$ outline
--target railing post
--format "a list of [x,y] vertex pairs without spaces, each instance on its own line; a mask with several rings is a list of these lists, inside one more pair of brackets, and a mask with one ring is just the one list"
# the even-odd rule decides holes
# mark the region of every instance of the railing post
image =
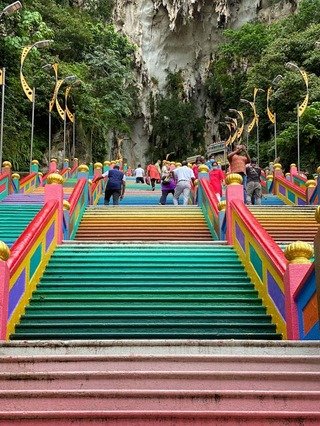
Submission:
[[98,162],[94,164],[94,177],[97,177],[102,175],[102,163]]
[[220,240],[224,240],[225,238],[225,234],[223,228],[223,224],[225,219],[226,213],[226,200],[225,200],[218,202],[218,208],[219,212],[218,216],[219,226],[219,236]]
[[63,188],[63,177],[57,173],[53,173],[48,176],[47,180],[47,184],[45,187],[45,203],[52,200],[58,201],[58,234],[57,243],[60,244],[62,243],[63,235],[63,199],[64,195]]
[[314,192],[316,187],[317,187],[317,182],[314,180],[307,180],[305,184],[306,188],[306,200],[307,204],[310,204],[310,201],[312,196]]
[[55,173],[57,170],[57,159],[53,158],[52,158],[50,162],[49,169],[49,173]]
[[12,167],[12,166],[10,162],[8,161],[4,161],[2,164],[2,172],[3,174],[7,174],[11,176],[12,170],[11,171]]
[[277,185],[276,178],[279,176],[283,177],[283,173],[281,164],[277,163],[275,164],[274,165],[274,169],[273,173],[274,177],[273,188],[273,194],[276,195],[277,195]]
[[226,237],[228,244],[233,244],[233,239],[234,237],[232,231],[232,214],[230,205],[231,201],[236,200],[240,200],[244,204],[244,190],[242,184],[243,180],[241,175],[234,173],[228,174],[225,181],[227,186],[226,191],[226,195],[227,207],[226,211],[227,219],[227,228]]
[[7,330],[8,311],[9,297],[9,292],[10,272],[6,261],[7,261],[10,255],[10,250],[4,242],[0,241],[0,340],[6,340]]
[[14,189],[15,194],[16,193],[19,193],[20,187],[20,175],[17,173],[13,173],[12,176],[11,176]]
[[32,160],[31,165],[31,172],[36,173],[40,172],[39,171],[39,161],[37,160]]
[[65,240],[69,240],[70,238],[70,234],[69,230],[70,226],[70,204],[67,200],[63,200],[63,216],[64,221],[63,232],[63,237]]
[[65,158],[63,164],[63,168],[68,168],[69,166],[69,159]]
[[267,193],[271,193],[272,187],[273,182],[274,178],[273,174],[268,174],[266,178],[267,180],[266,185],[267,183]]
[[297,166],[295,163],[292,163],[290,166],[290,175],[292,183],[294,180],[293,181],[293,176],[298,175],[298,171]]
[[286,180],[290,181],[290,183],[292,179],[291,178],[291,173],[286,173],[285,176]]
[[301,282],[310,268],[310,259],[313,255],[313,249],[311,245],[300,241],[290,244],[286,249],[284,254],[289,263],[285,272],[284,277],[285,299],[285,306],[287,330],[287,338],[290,340],[300,340],[298,314],[297,307],[294,298],[295,293]]
[[[198,168],[198,180],[203,180],[201,179],[208,180],[209,180],[209,173],[208,175],[209,170],[208,166],[204,164],[201,164]],[[198,183],[195,188],[195,198],[194,202],[198,202],[197,203],[200,207],[202,204],[202,190],[200,185]]]
[[73,158],[72,163],[73,168],[78,167],[79,163],[78,165],[78,158],[74,157],[76,158]]
[[110,161],[104,161],[103,166],[103,173],[104,173],[110,169]]

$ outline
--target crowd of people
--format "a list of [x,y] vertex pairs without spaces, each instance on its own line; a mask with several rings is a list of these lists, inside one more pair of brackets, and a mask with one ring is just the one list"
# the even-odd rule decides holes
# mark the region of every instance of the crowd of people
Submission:
[[[164,160],[149,164],[144,169],[139,163],[133,173],[136,183],[150,185],[151,192],[155,190],[157,184],[161,184],[161,196],[158,203],[165,206],[169,194],[173,195],[173,204],[178,206],[180,197],[182,196],[182,204],[187,205],[190,197],[190,193],[196,182],[199,176],[199,170],[208,172],[209,180],[213,191],[218,201],[220,201],[223,193],[223,187],[225,179],[225,174],[220,165],[215,159],[213,154],[206,159],[204,156],[198,156],[193,164],[183,161],[180,163]],[[229,165],[226,173],[236,173],[241,175],[243,179],[244,191],[244,199],[247,204],[261,204],[262,197],[261,176],[262,171],[255,158],[250,158],[245,145],[237,145],[233,151],[229,153],[227,157]],[[96,180],[108,178],[105,193],[105,205],[109,205],[111,197],[113,197],[113,204],[118,205],[120,200],[124,197],[126,182],[126,173],[116,164],[114,167],[95,179]],[[198,200],[195,195],[195,202]]]

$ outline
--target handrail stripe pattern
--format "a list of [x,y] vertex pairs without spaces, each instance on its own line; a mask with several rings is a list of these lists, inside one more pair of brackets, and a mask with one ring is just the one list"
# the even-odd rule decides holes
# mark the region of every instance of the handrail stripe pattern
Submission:
[[285,315],[285,301],[283,280],[287,262],[281,250],[242,202],[238,200],[233,200],[227,208],[231,208],[232,216],[232,231],[234,238],[234,246],[243,264],[265,305],[269,314],[271,314],[279,332],[286,338],[287,334]]
[[24,311],[33,291],[34,291],[54,250],[57,245],[58,231],[58,202],[48,202],[42,209],[28,226],[15,243],[12,248],[11,255],[7,262],[8,267],[10,271],[9,298],[9,305],[7,329],[7,339],[10,336]]
[[0,174],[0,201],[9,195],[9,175],[7,174]]
[[37,173],[34,172],[24,177],[20,180],[19,191],[23,193],[27,193],[33,190],[37,187],[38,180],[37,179]]
[[220,232],[219,223],[219,211],[217,206],[218,202],[217,198],[213,192],[210,187],[210,182],[202,178],[199,182],[199,189],[198,189],[201,193],[200,197],[201,201],[201,209],[203,213],[211,233],[214,239],[219,239]]
[[274,194],[278,196],[284,203],[291,205],[307,205],[306,194],[306,190],[298,187],[294,184],[283,177],[277,175],[274,180]]
[[84,178],[78,179],[78,181],[69,199],[70,207],[69,216],[70,214],[69,225],[69,233],[70,239],[73,239],[76,233],[81,220],[87,205],[88,201],[88,181]]

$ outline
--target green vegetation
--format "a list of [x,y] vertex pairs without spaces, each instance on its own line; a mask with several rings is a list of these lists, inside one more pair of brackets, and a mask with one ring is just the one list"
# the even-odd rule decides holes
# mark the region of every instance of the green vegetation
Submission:
[[[219,47],[216,61],[211,65],[211,75],[207,82],[207,90],[212,102],[212,108],[215,113],[221,112],[221,118],[228,114],[229,108],[236,108],[244,111],[247,123],[252,117],[252,111],[244,104],[240,102],[241,97],[252,101],[254,86],[267,91],[273,80],[278,75],[283,75],[282,79],[274,90],[271,100],[271,109],[277,112],[278,130],[278,151],[283,165],[287,168],[293,162],[297,161],[297,141],[296,104],[303,101],[306,91],[301,75],[297,72],[286,69],[285,64],[292,61],[308,72],[310,83],[310,104],[301,119],[301,169],[312,173],[320,163],[320,52],[316,47],[320,37],[320,0],[305,0],[300,3],[298,13],[268,26],[257,22],[244,25],[240,30],[225,30],[225,43]],[[274,157],[273,127],[266,114],[266,94],[259,93],[257,97],[257,109],[260,117],[261,163],[264,165]],[[248,145],[254,148],[255,140],[255,131],[253,131]]]
[[166,158],[166,154],[172,154],[172,158],[181,159],[193,154],[205,153],[204,139],[203,135],[205,122],[198,112],[194,101],[186,99],[184,92],[182,75],[180,71],[175,73],[168,73],[167,77],[166,94],[157,96],[156,99],[151,99],[151,106],[152,118],[151,122],[152,126],[152,132],[147,156],[153,161]]
[[[22,69],[30,87],[36,87],[36,95],[34,157],[42,161],[48,145],[48,105],[55,83],[54,71],[47,73],[41,68],[46,64],[59,63],[59,79],[74,74],[82,83],[72,89],[68,103],[70,110],[76,111],[77,121],[77,148],[76,155],[87,160],[104,158],[112,149],[110,143],[111,135],[130,134],[133,114],[137,109],[132,70],[134,50],[125,37],[117,33],[110,21],[113,0],[87,1],[85,9],[78,9],[72,1],[54,0],[25,0],[21,11],[17,14],[5,17],[0,24],[0,66],[6,68],[6,96],[3,158],[13,163],[14,169],[28,170],[31,127],[31,104],[25,96],[20,83],[20,58],[23,47],[43,39],[53,39],[49,48],[31,50]],[[63,146],[63,122],[54,108],[52,123],[55,152]],[[59,93],[60,104],[64,105],[64,84]],[[71,124],[68,122],[68,147],[71,140]],[[0,1],[1,10],[8,5],[8,1]]]

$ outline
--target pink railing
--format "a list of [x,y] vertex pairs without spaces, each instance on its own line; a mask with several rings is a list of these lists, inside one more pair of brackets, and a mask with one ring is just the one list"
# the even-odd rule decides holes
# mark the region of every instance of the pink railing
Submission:
[[84,178],[78,179],[78,181],[69,199],[70,207],[69,216],[68,221],[69,219],[69,227],[68,225],[69,233],[69,238],[73,239],[76,233],[81,220],[87,205],[88,205],[88,181]]

